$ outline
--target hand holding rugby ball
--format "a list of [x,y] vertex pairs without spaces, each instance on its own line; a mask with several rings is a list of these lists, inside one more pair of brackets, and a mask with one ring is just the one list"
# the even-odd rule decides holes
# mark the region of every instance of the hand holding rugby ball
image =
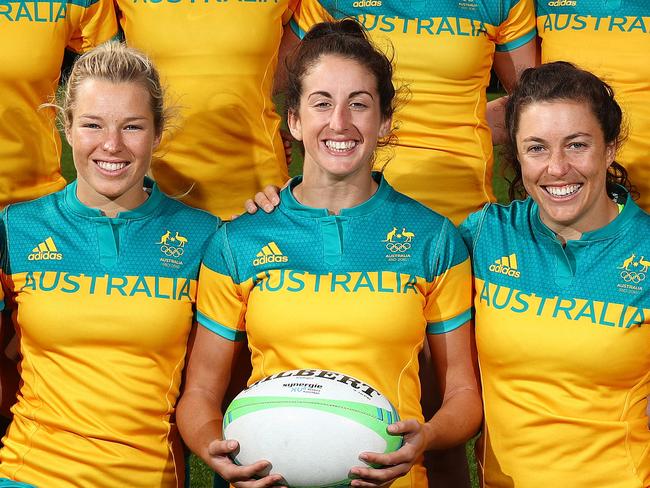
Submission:
[[281,474],[290,487],[325,487],[350,484],[349,472],[352,467],[363,465],[358,456],[365,451],[388,453],[400,449],[402,437],[388,434],[385,427],[399,420],[396,410],[384,396],[366,383],[341,373],[324,370],[306,369],[282,372],[263,379],[253,384],[236,397],[225,412],[223,423],[224,440],[238,440],[240,448],[234,457],[236,464],[247,465],[263,459],[272,463],[269,472]]

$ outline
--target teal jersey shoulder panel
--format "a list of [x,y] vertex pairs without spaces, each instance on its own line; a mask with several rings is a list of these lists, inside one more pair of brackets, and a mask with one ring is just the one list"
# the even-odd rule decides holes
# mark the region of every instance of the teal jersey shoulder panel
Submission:
[[209,240],[218,227],[219,219],[206,212],[191,208],[166,196],[155,187],[146,203],[134,211],[121,213],[115,218],[104,217],[99,211],[83,206],[76,198],[75,185],[71,184],[62,191],[28,202],[11,205],[7,208],[5,221],[9,253],[2,266],[7,274],[34,271],[57,271],[75,274],[82,273],[87,276],[101,276],[112,273],[118,276],[141,275],[144,268],[148,275],[164,277],[197,276],[200,262]]
[[514,202],[508,206],[490,205],[464,223],[462,232],[473,247],[472,258],[474,277],[487,282],[477,299],[494,307],[520,313],[534,309],[540,314],[548,312],[547,307],[553,307],[552,316],[562,315],[575,320],[586,317],[591,318],[593,323],[600,323],[607,320],[594,315],[594,302],[605,304],[604,310],[614,304],[638,311],[634,317],[623,314],[624,328],[643,321],[644,310],[650,313],[650,294],[644,290],[650,285],[650,241],[633,237],[650,235],[650,216],[642,210],[629,198],[622,213],[606,227],[583,235],[581,239],[568,242],[564,248],[550,230],[541,222],[536,204],[530,199]]
[[[505,21],[512,7],[519,2],[506,0],[470,0],[466,1],[452,0],[413,0],[409,1],[399,0],[322,0],[321,4],[333,17],[338,19],[351,16],[358,17],[368,16],[387,17],[395,17],[403,19],[420,19],[444,17],[450,19],[470,19],[495,25],[499,25]],[[366,23],[364,18],[364,24],[368,29],[372,30]]]
[[552,16],[554,18],[545,20],[545,28],[552,30],[562,30],[568,28],[572,30],[581,30],[587,28],[587,17],[597,17],[605,20],[597,24],[596,30],[623,31],[631,27],[625,17],[637,17],[638,21],[635,28],[650,33],[650,4],[645,0],[537,0],[536,5],[537,17]]
[[[301,211],[296,211],[296,203],[288,187],[282,193],[280,207],[270,214],[245,215],[227,224],[210,248],[205,263],[211,269],[233,277],[240,283],[270,269],[300,270],[309,273],[337,273],[383,271],[399,272],[431,281],[451,267],[467,260],[467,251],[457,231],[448,220],[411,199],[395,191],[382,179],[379,191],[367,202],[353,209],[346,209],[338,216],[328,216],[326,209],[310,209],[303,206]],[[224,249],[236,250],[233,256],[215,258],[215,253],[225,253]],[[221,245],[227,240],[229,245]]]

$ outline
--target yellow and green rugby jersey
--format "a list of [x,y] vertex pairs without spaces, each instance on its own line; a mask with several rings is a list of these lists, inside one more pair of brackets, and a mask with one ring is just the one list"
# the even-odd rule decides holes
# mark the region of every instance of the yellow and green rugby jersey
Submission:
[[471,216],[460,228],[471,251],[475,285],[475,322],[485,409],[483,464],[485,488],[533,488],[557,486],[577,488],[641,488],[650,486],[650,434],[646,409],[650,386],[650,293],[650,217],[629,198],[621,214],[607,226],[562,245],[540,219],[537,205],[530,199],[503,206],[493,204]]
[[532,0],[438,0],[434,1],[418,0],[406,2],[401,0],[303,0],[291,23],[300,36],[315,23],[350,16],[356,17],[368,30],[373,40],[382,48],[389,41],[394,47],[397,86],[407,86],[410,93],[409,102],[394,116],[399,126],[396,150],[378,156],[377,165],[382,166],[391,157],[384,171],[388,180],[395,188],[458,223],[470,213],[494,198],[491,186],[493,157],[491,135],[486,119],[486,88],[489,82],[494,52],[514,50],[535,38],[535,18]]
[[148,53],[159,68],[170,97],[180,107],[180,117],[174,129],[166,135],[157,154],[160,158],[152,167],[153,176],[167,194],[182,196],[184,202],[228,218],[242,211],[244,201],[268,184],[283,184],[288,177],[283,147],[279,134],[280,121],[271,98],[278,49],[284,26],[289,20],[298,0],[251,1],[221,0],[206,1],[182,0],[173,1],[117,0],[121,23],[128,43]]
[[218,224],[218,218],[164,196],[155,186],[148,200],[137,209],[109,218],[77,201],[74,182],[62,191],[28,203],[12,205],[6,208],[2,223],[7,246],[2,262],[5,303],[12,311],[20,341],[22,381],[16,404],[12,408],[13,420],[0,451],[0,476],[44,487],[175,487],[184,485],[183,456],[173,418],[186,349],[186,340],[194,318],[197,275],[203,254]]
[[[308,368],[336,370],[361,379],[385,394],[397,409],[401,418],[421,418],[418,355],[427,334],[439,334],[455,329],[469,320],[471,304],[470,267],[465,246],[451,222],[391,188],[382,178],[379,189],[371,199],[359,206],[342,210],[338,216],[329,215],[326,209],[307,208],[295,200],[290,189],[283,190],[279,207],[271,214],[246,215],[224,226],[208,249],[201,272],[198,303],[198,322],[223,337],[238,340],[247,335],[252,357],[253,372],[249,382],[286,370]],[[395,487],[420,487],[426,485],[426,472],[418,465],[410,474],[394,483]]]
[[613,87],[617,100],[625,112],[629,126],[629,135],[617,160],[623,164],[629,172],[631,180],[640,193],[639,206],[650,212],[650,83],[650,9],[649,0],[577,0],[543,1],[538,0],[536,5],[538,30],[541,41],[542,62],[547,62],[559,60],[569,61],[598,75]]
[[114,36],[117,29],[113,5],[110,0],[2,0],[0,4],[0,43],[3,47],[0,57],[0,207],[14,202],[32,199],[62,189],[66,182],[60,172],[61,141],[54,122],[56,111],[52,108],[39,109],[39,105],[51,101],[57,88],[65,49],[82,52]]

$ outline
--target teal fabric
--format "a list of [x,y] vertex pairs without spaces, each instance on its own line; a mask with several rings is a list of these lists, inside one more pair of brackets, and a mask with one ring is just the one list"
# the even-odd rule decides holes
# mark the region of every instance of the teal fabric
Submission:
[[38,488],[34,485],[20,482],[11,480],[5,478],[1,478],[0,481],[0,488]]
[[[599,229],[585,233],[577,240],[570,240],[564,246],[540,219],[538,206],[531,198],[506,205],[488,204],[482,210],[471,215],[460,225],[460,232],[470,250],[474,275],[479,279],[491,284],[483,290],[493,290],[492,294],[476,298],[489,301],[493,307],[506,309],[515,314],[536,308],[538,315],[548,311],[555,316],[561,314],[575,320],[588,316],[594,324],[629,328],[642,323],[646,312],[650,307],[650,295],[643,291],[650,283],[650,215],[640,209],[632,199],[628,197],[622,212],[609,224]],[[593,312],[595,302],[603,302],[605,311],[610,306],[622,306],[639,310],[634,313],[623,314],[622,323],[614,324],[603,319],[605,313],[598,315]],[[498,264],[510,259],[514,253],[518,265],[509,274]],[[587,300],[586,304],[578,307],[576,300]]]
[[[370,32],[377,30],[382,34],[389,34],[393,32],[404,32],[408,30],[425,39],[430,39],[443,33],[458,36],[482,36],[481,23],[497,26],[506,21],[511,11],[519,2],[529,0],[475,0],[464,2],[456,0],[413,0],[409,1],[399,0],[321,0],[320,4],[335,20],[354,16]],[[519,47],[535,37],[535,29],[520,39],[499,47],[498,50],[507,51]],[[477,29],[468,29],[459,23],[457,19],[468,19],[477,22]],[[306,33],[292,19],[291,28],[301,39]]]
[[[598,26],[598,30],[617,31],[639,30],[643,32],[650,32],[650,5],[647,0],[578,0],[542,1],[536,0],[536,11],[538,16],[553,14],[554,18],[547,20],[549,26],[554,30],[562,30],[568,28],[575,30],[580,30],[586,28],[586,17],[595,17],[603,19]],[[632,22],[626,21],[625,17],[635,17]]]
[[[188,293],[189,281],[197,278],[201,260],[209,239],[216,231],[220,219],[203,211],[191,208],[166,196],[154,185],[147,201],[134,210],[120,213],[116,218],[105,217],[98,209],[86,207],[76,198],[76,182],[61,191],[33,201],[9,205],[3,212],[0,224],[0,238],[4,238],[9,252],[2,253],[2,268],[6,274],[21,273],[32,273],[34,279],[28,284],[44,291],[58,289],[67,293],[79,293],[83,277],[106,277],[106,289],[96,289],[91,285],[91,293],[117,293],[129,295],[145,294],[149,297],[178,299]],[[176,278],[173,298],[158,286],[157,277]],[[153,282],[142,279],[132,288],[123,287],[127,276],[145,276],[153,278]],[[39,246],[47,246],[48,241],[56,247],[56,253],[49,255],[39,255]],[[46,271],[54,273],[46,281],[40,273]],[[186,239],[186,243],[176,240],[176,236]]]
[[[213,271],[232,278],[237,285],[248,280],[261,281],[259,277],[270,270],[281,270],[277,283],[264,285],[266,290],[273,291],[281,288],[291,292],[301,292],[306,284],[301,279],[301,274],[332,275],[332,286],[338,291],[353,293],[362,288],[378,293],[395,292],[382,287],[381,272],[398,273],[410,277],[397,285],[400,293],[412,292],[416,278],[421,278],[429,282],[467,259],[467,250],[453,224],[447,219],[393,189],[377,172],[374,176],[379,185],[375,194],[363,204],[342,210],[338,216],[329,215],[328,209],[303,206],[293,196],[292,189],[302,180],[298,176],[281,193],[281,204],[270,214],[259,212],[253,215],[244,215],[222,227],[206,253],[204,264]],[[285,261],[260,264],[256,259],[261,250],[272,242],[278,246]],[[218,333],[221,327],[199,314],[199,323]],[[448,324],[433,327],[441,332],[457,325],[452,321]],[[378,284],[367,278],[370,272],[379,273]],[[351,280],[350,273],[362,273],[357,281]]]

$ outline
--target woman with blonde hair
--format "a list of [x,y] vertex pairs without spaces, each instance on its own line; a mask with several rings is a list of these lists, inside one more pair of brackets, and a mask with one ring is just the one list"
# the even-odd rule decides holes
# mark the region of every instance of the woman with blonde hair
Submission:
[[65,92],[62,109],[66,136],[72,148],[77,180],[59,192],[34,201],[7,206],[2,215],[1,230],[6,247],[2,255],[2,287],[5,307],[11,309],[19,343],[21,384],[11,423],[0,454],[0,486],[36,486],[53,488],[69,486],[171,488],[184,485],[183,455],[173,418],[184,362],[187,338],[192,327],[198,270],[207,242],[219,223],[217,218],[170,199],[145,177],[168,118],[157,70],[145,55],[117,43],[109,43],[81,56],[75,63]]

